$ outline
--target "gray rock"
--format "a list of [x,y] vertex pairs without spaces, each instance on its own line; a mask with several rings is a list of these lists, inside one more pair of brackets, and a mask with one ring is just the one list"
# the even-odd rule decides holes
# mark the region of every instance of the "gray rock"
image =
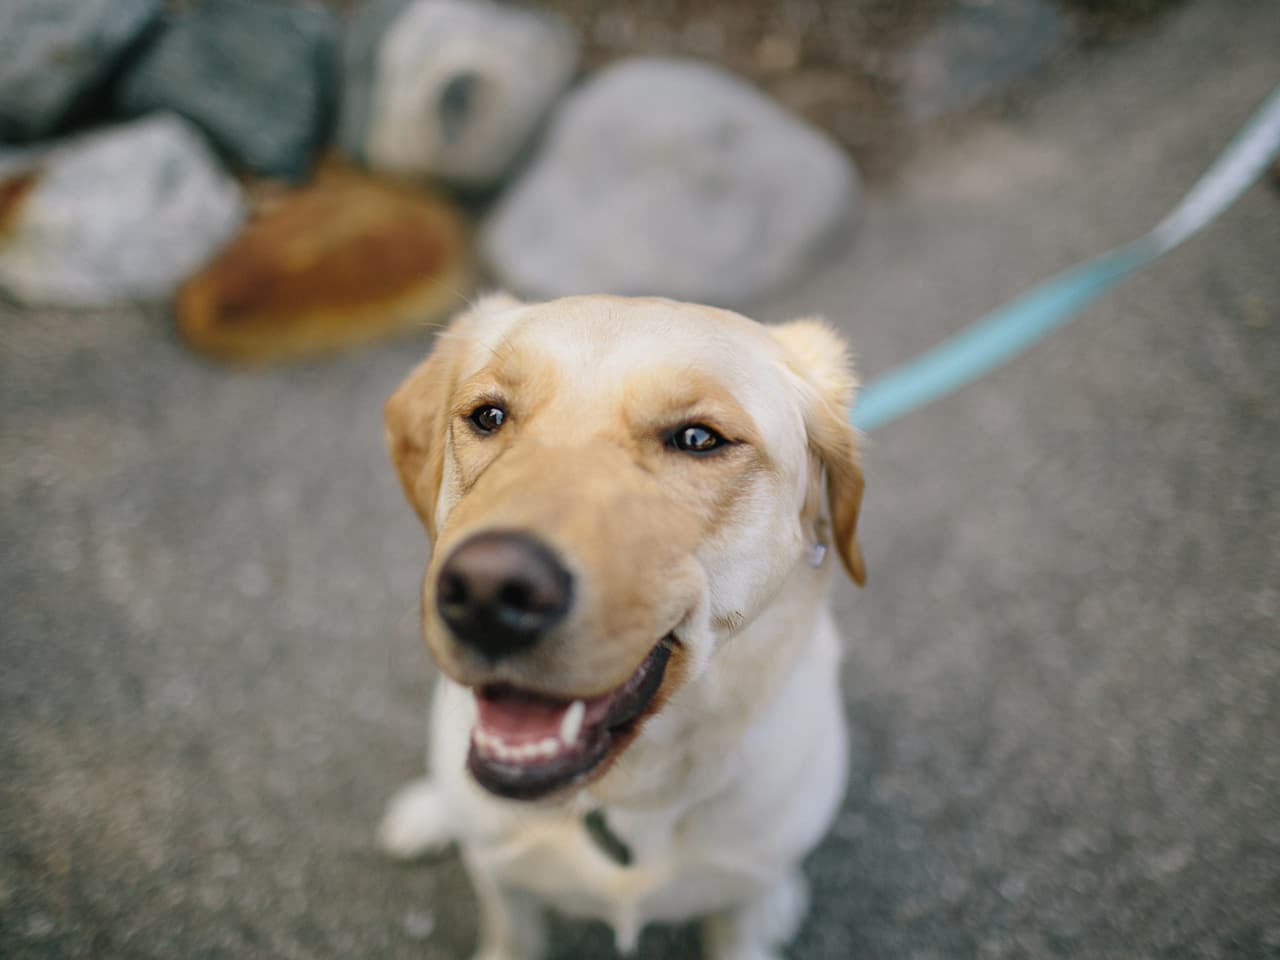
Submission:
[[62,143],[39,155],[26,154],[0,160],[0,201],[20,166],[38,174],[32,187],[9,208],[5,230],[0,235],[0,288],[24,304],[88,307],[163,298],[230,239],[246,214],[239,187],[221,170],[199,133],[178,117],[163,114]]
[[369,129],[381,44],[390,26],[400,15],[412,0],[371,0],[354,9],[345,23],[342,65],[342,92],[336,138],[339,148],[353,159],[365,165],[368,161],[365,146]]
[[908,115],[917,120],[925,120],[973,106],[1044,64],[1067,37],[1068,32],[1062,15],[1049,0],[988,0],[982,3],[961,3],[951,7],[932,30],[917,42],[906,56],[902,100]]
[[[489,187],[506,172],[573,75],[578,55],[577,39],[562,18],[481,0],[414,0],[390,23],[378,46],[366,121],[356,97],[367,79],[348,77],[356,84],[343,130],[365,130],[362,147],[356,151],[374,168],[400,173],[431,175],[471,187]],[[361,32],[353,42],[366,43],[367,37]],[[382,10],[370,14],[376,20]]]
[[58,129],[70,112],[105,82],[119,62],[157,20],[160,13],[159,0],[5,0],[0,5],[0,140],[20,141],[44,137]]
[[308,174],[315,152],[327,140],[336,101],[338,45],[337,22],[327,10],[307,5],[287,5],[245,0],[211,0],[174,19],[121,81],[118,100],[122,110],[133,115],[161,109],[180,113],[201,127],[233,162],[259,174],[298,180]]
[[607,70],[565,102],[533,167],[502,201],[482,231],[483,252],[502,281],[516,291],[541,297],[590,292],[663,295],[727,305],[742,303],[795,274],[823,240],[852,215],[858,194],[857,176],[850,160],[833,142],[738,79],[718,69],[692,62],[648,58],[625,61]]

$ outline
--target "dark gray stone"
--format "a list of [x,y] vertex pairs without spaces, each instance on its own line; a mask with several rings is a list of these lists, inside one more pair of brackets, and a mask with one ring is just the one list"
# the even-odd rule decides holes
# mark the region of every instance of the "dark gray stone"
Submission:
[[519,292],[539,296],[600,292],[664,295],[722,305],[741,304],[795,275],[837,226],[853,218],[859,180],[849,157],[826,135],[790,114],[747,83],[718,68],[692,61],[645,58],[623,61],[601,73],[565,101],[533,166],[504,198],[484,228],[483,251],[502,282]]
[[251,0],[210,0],[189,13],[177,15],[121,81],[118,102],[122,110],[135,114],[164,109],[179,113],[203,128],[232,162],[260,175],[300,179],[308,173],[315,153],[327,138],[336,100],[338,43],[336,19],[326,10],[307,5],[287,5]]
[[92,95],[109,78],[121,59],[159,19],[159,0],[5,0],[0,5],[0,139],[16,142],[43,137],[55,132],[83,99]]

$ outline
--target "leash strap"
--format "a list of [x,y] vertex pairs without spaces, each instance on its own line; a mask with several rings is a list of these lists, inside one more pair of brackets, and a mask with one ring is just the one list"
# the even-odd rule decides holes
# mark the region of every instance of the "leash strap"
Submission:
[[1213,221],[1253,184],[1280,150],[1280,90],[1278,86],[1174,210],[1146,235],[1060,273],[976,321],[973,325],[874,381],[861,392],[850,421],[862,431],[872,431],[970,383],[1019,354],[1071,319],[1123,278],[1172,249]]

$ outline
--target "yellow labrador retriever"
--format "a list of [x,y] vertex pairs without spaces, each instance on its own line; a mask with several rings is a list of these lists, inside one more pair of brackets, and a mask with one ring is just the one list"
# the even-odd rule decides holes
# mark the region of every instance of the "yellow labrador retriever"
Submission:
[[537,958],[543,947],[541,905],[608,922],[625,953],[646,923],[704,918],[708,956],[733,960],[775,958],[803,919],[808,893],[798,865],[828,829],[846,784],[846,738],[838,685],[839,640],[823,597],[832,564],[828,544],[860,585],[865,573],[855,534],[863,485],[847,411],[856,386],[843,343],[828,327],[809,319],[769,328],[727,311],[665,300],[586,296],[533,305],[494,295],[457,319],[386,405],[387,438],[403,488],[434,542],[423,588],[423,634],[443,673],[433,704],[429,777],[409,784],[392,799],[379,833],[384,850],[407,858],[457,840],[481,905],[479,959]]

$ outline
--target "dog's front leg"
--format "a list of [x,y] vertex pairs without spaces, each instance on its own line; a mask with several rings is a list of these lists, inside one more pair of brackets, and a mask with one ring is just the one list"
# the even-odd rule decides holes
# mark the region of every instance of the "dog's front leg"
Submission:
[[531,895],[502,884],[494,874],[464,853],[464,862],[471,878],[479,907],[478,949],[471,960],[539,960],[546,951],[546,925],[542,907]]
[[795,935],[808,909],[808,885],[799,868],[795,867],[785,872],[758,896],[708,918],[704,926],[704,942],[709,960],[781,960],[781,950]]

